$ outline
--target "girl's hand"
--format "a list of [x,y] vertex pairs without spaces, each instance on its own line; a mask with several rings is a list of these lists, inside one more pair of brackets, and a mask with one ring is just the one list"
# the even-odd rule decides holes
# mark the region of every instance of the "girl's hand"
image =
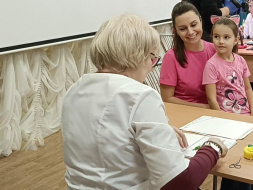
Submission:
[[174,130],[177,136],[178,140],[179,143],[182,148],[187,148],[188,147],[188,143],[186,137],[184,133],[176,127],[175,126],[171,126]]

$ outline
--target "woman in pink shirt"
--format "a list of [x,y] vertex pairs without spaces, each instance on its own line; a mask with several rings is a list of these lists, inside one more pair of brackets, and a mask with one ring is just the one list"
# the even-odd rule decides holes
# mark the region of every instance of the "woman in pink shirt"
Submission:
[[202,84],[202,77],[204,68],[207,60],[213,56],[216,51],[212,43],[206,42],[201,39],[203,33],[202,26],[202,21],[199,13],[193,5],[187,2],[183,1],[174,6],[172,13],[172,18],[174,34],[174,47],[165,54],[162,65],[160,78],[161,94],[163,101],[166,102],[181,104],[205,108],[209,108],[206,97],[205,88]]

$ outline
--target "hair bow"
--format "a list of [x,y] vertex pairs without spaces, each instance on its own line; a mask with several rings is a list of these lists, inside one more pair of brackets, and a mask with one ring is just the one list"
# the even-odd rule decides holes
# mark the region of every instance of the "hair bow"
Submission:
[[[239,25],[240,21],[240,16],[238,15],[232,15],[234,16],[228,17],[228,18],[236,23],[237,27]],[[222,18],[221,16],[213,15],[212,14],[210,18],[211,20],[212,25],[213,24],[218,20]]]

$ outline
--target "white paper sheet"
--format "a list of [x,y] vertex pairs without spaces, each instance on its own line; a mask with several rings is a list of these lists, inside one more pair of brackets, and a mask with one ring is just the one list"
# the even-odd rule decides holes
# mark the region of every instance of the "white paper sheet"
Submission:
[[[194,156],[196,153],[197,152],[196,147],[204,145],[202,144],[207,141],[211,136],[207,136],[195,134],[185,133],[185,135],[187,139],[189,146],[187,149],[183,150],[182,150],[186,158],[190,158]],[[227,147],[229,149],[231,148],[237,143],[236,140],[232,139],[222,138],[223,137],[218,137],[216,138],[220,138]],[[213,135],[212,137],[214,137]]]
[[245,122],[237,121],[226,119],[215,117],[207,116],[203,116],[199,118],[180,128],[181,129],[183,130],[206,135],[211,135],[223,137],[236,140],[245,138],[249,133],[253,131],[253,124]]

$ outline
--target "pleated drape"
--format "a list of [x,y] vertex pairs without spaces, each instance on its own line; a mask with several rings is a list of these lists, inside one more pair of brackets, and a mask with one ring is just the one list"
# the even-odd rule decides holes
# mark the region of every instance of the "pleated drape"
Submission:
[[[56,132],[60,129],[62,101],[67,91],[75,81],[85,73],[95,72],[96,70],[89,57],[89,47],[91,43],[91,39],[90,39],[54,46],[15,53],[0,55],[0,156],[9,156],[13,150],[36,150],[38,146],[44,146],[44,138]],[[155,27],[161,33],[167,32],[168,26]]]
[[38,146],[44,146],[44,138],[56,132],[60,129],[61,113],[62,102],[67,90],[79,77],[85,73],[96,71],[90,61],[88,51],[91,40],[85,40],[67,44],[54,46],[43,49],[38,49],[9,54],[0,56],[0,144],[0,156],[9,156],[13,150],[36,150]]

